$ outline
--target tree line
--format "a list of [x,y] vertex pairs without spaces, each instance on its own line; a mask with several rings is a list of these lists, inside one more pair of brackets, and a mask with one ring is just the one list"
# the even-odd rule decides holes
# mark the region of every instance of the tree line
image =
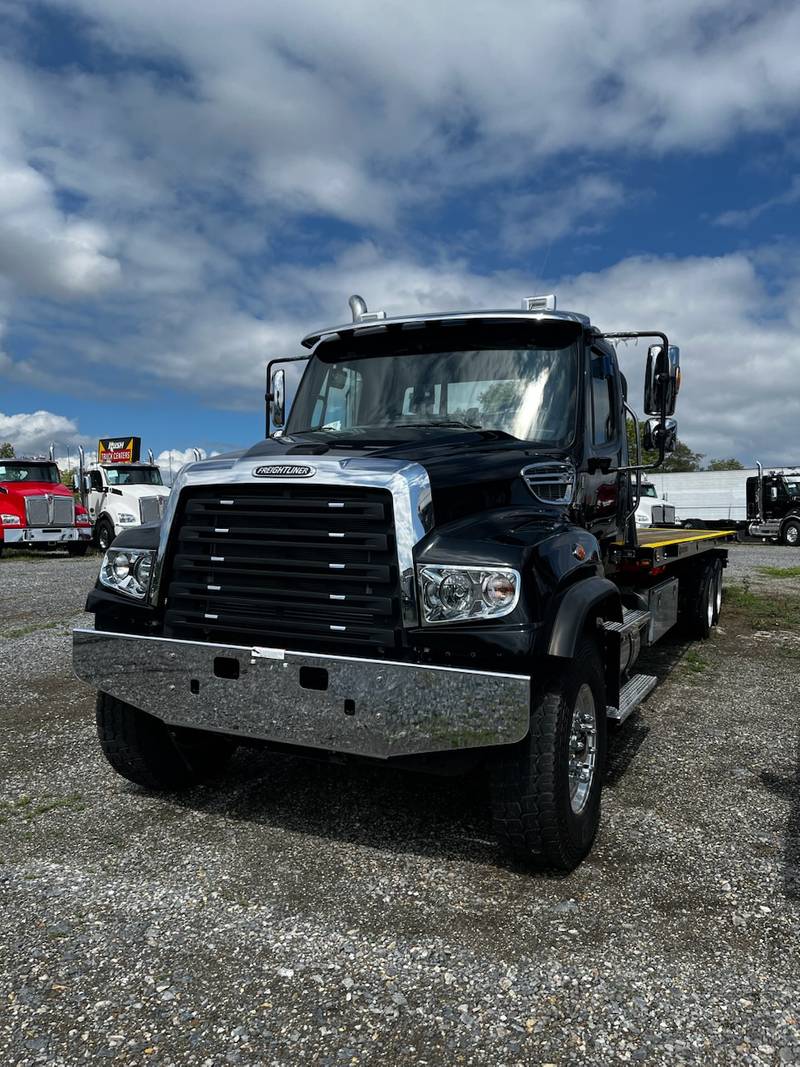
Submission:
[[[694,451],[684,442],[678,439],[674,451],[666,456],[664,462],[658,469],[663,473],[681,472],[744,470],[744,465],[735,457],[711,459],[705,467],[703,466],[704,454]],[[632,462],[635,455],[635,448],[634,427],[629,420],[628,425],[628,438],[629,454]],[[658,457],[658,452],[642,449],[642,461],[646,464],[654,464]],[[641,421],[639,425],[640,434],[644,433],[647,424]]]

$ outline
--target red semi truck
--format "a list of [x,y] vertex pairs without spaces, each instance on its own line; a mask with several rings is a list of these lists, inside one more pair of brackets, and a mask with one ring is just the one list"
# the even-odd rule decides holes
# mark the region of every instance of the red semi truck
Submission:
[[6,548],[34,549],[65,548],[71,556],[81,556],[86,553],[92,539],[92,526],[87,510],[75,501],[72,491],[61,483],[59,470],[53,459],[15,457],[0,459],[0,555]]

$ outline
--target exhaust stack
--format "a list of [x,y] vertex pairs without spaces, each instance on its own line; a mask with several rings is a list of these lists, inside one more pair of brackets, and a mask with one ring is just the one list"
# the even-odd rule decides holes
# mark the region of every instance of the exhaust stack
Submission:
[[348,303],[351,310],[353,322],[358,322],[369,312],[365,300],[359,295],[355,294],[350,296]]

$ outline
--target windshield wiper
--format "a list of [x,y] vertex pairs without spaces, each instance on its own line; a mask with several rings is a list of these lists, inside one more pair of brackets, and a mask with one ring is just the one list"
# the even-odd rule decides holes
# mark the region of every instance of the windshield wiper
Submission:
[[405,421],[395,424],[396,428],[415,427],[449,427],[475,429],[483,429],[480,425],[458,420],[430,420],[426,421]]

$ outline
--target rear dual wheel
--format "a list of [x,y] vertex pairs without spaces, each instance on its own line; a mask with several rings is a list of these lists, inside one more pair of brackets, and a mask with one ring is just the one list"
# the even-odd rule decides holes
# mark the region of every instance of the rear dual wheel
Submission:
[[722,604],[722,560],[714,558],[691,572],[681,579],[681,602],[679,622],[684,633],[688,638],[704,640],[709,637],[712,629],[719,621]]
[[491,769],[492,816],[495,834],[502,845],[526,860],[550,869],[570,870],[577,866],[590,850],[599,826],[603,772],[606,750],[606,711],[604,679],[598,644],[588,636],[581,641],[574,658],[557,667],[534,694],[529,734],[521,743],[500,753]]

